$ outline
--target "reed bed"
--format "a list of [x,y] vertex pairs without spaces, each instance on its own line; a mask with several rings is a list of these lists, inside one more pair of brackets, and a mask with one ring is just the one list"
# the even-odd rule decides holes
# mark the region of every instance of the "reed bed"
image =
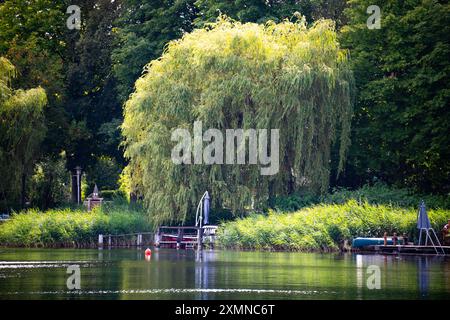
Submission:
[[[319,204],[293,212],[282,212],[269,210],[268,214],[254,214],[232,221],[222,223],[218,233],[218,241],[219,245],[226,248],[268,250],[323,251],[336,251],[343,248],[345,241],[349,242],[355,237],[380,237],[386,232],[392,235],[395,231],[399,234],[407,233],[411,239],[417,238],[416,220],[417,216],[417,210],[413,208],[403,208],[391,205],[371,204],[367,201],[359,202],[353,199],[339,204]],[[436,231],[440,230],[450,216],[450,210],[440,209],[429,209],[428,213],[432,224]]]

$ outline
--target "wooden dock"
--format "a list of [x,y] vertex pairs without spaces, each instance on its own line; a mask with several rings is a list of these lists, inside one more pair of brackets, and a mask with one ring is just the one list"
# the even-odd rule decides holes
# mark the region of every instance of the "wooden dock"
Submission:
[[206,245],[211,247],[214,246],[216,230],[217,230],[217,226],[211,225],[201,227],[183,226],[160,226],[155,234],[155,241],[154,245],[158,247],[185,248],[200,248]]
[[384,254],[398,254],[421,255],[450,255],[450,246],[441,246],[433,247],[435,246],[403,245],[370,245],[372,246],[367,246],[360,249],[357,251],[364,252],[368,252]]

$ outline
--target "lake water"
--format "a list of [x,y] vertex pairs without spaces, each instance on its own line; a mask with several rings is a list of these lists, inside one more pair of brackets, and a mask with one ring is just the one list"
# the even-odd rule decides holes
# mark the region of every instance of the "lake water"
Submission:
[[[201,252],[190,250],[154,249],[150,261],[144,259],[143,250],[133,249],[92,250],[88,249],[0,249],[0,299],[450,299],[450,259],[441,257],[396,256],[273,252],[255,252],[208,250]],[[79,265],[81,290],[70,291],[67,286],[67,279],[72,275],[66,272],[69,265]],[[379,275],[379,289],[369,289],[377,285],[376,275]]]

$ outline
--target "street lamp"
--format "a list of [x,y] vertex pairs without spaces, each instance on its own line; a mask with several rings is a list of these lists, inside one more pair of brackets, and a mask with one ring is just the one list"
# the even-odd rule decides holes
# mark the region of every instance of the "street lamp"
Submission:
[[80,186],[81,178],[82,168],[80,166],[76,166],[78,167],[75,167],[77,180],[77,204],[79,205],[81,202],[81,190]]

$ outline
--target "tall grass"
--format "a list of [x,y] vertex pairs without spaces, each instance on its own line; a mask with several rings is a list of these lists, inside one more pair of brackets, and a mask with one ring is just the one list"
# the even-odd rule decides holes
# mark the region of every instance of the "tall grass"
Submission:
[[116,234],[137,232],[152,230],[145,216],[138,210],[134,210],[124,205],[107,206],[103,208],[97,208],[90,212],[84,210],[62,209],[43,212],[35,210],[30,210],[22,213],[14,214],[10,220],[0,225],[0,245],[7,246],[44,247],[65,247],[88,246],[96,243],[98,234]]
[[[393,233],[407,233],[413,240],[417,235],[416,225],[417,211],[411,208],[401,208],[389,205],[375,205],[367,202],[359,203],[354,199],[341,204],[321,204],[290,213],[271,211],[266,215],[260,214],[253,214],[247,217],[223,223],[218,231],[218,244],[227,248],[310,251],[315,250],[338,250],[345,240],[350,240],[355,237],[360,236],[371,237],[382,236],[384,232]],[[427,211],[432,224],[438,231],[442,227],[450,216],[450,210],[432,209]]]

